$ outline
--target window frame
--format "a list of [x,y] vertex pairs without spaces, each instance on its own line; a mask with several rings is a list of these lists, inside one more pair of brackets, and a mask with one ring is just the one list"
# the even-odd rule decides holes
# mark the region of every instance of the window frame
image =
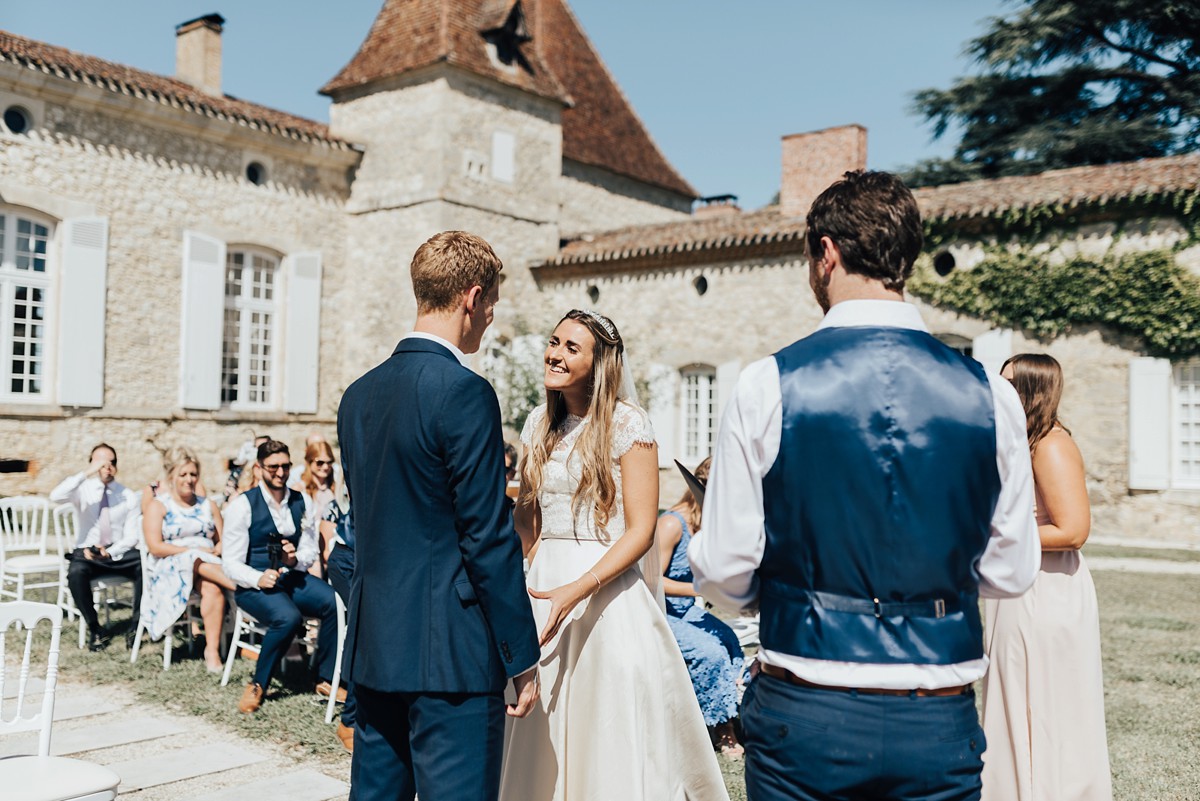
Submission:
[[[712,453],[716,443],[719,398],[716,367],[705,364],[692,364],[680,369],[680,411],[682,442],[681,451],[687,464],[696,464]],[[692,378],[697,379],[696,411],[693,417],[691,406]],[[705,380],[707,380],[707,416],[701,412]],[[693,432],[695,436],[693,445]]]
[[[1179,362],[1172,362],[1171,401],[1170,484],[1171,489],[1190,490],[1200,490],[1200,358],[1193,358]],[[1193,426],[1193,433],[1187,443],[1193,447],[1193,460],[1198,465],[1194,476],[1184,476],[1182,449],[1185,443],[1183,428],[1185,422]],[[1181,376],[1185,369],[1193,370],[1193,377],[1185,391],[1192,397],[1191,407],[1198,411],[1191,419],[1184,421],[1183,408],[1185,387]]]
[[[281,352],[284,335],[284,256],[269,248],[248,244],[227,244],[222,285],[222,318],[220,407],[233,411],[253,411],[276,410],[282,407],[282,372],[284,363]],[[251,391],[249,365],[251,361],[251,318],[254,313],[267,313],[271,315],[267,328],[269,338],[265,344],[270,348],[267,367],[267,382],[258,388],[266,394],[266,399],[261,401],[245,400]],[[228,294],[229,274],[233,260],[238,254],[243,257],[242,271],[254,271],[253,260],[256,256],[273,261],[270,302],[251,297],[252,280],[247,281],[244,274],[241,283],[241,294],[233,298]],[[231,308],[232,299],[232,309],[239,313],[237,363],[237,400],[226,400],[226,317]]]
[[[4,218],[3,241],[0,245],[0,357],[0,403],[50,405],[56,402],[57,383],[55,379],[58,363],[58,283],[60,272],[60,252],[58,239],[62,227],[57,219],[25,207],[0,205],[0,217]],[[13,328],[15,317],[15,290],[18,283],[23,286],[41,289],[43,293],[42,352],[41,391],[36,394],[12,392]],[[19,218],[47,228],[44,272],[18,270],[15,264],[17,225]]]

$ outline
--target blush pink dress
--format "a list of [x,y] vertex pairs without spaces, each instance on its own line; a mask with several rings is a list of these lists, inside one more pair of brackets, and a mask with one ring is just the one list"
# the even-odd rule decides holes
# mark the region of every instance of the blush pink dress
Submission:
[[[1107,748],[1097,600],[1093,580],[1080,551],[1043,551],[1041,569],[1031,590],[1017,599],[985,600],[986,648],[991,663],[983,685],[983,727],[987,741],[982,778],[982,801],[1112,801],[1111,774]],[[1038,493],[1036,517],[1039,525],[1053,523]]]

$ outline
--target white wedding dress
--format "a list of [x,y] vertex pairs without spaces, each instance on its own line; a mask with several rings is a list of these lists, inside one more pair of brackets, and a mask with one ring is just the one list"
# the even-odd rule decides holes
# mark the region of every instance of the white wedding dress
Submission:
[[[728,801],[728,796],[684,661],[667,623],[663,610],[635,565],[577,606],[554,639],[542,649],[540,705],[525,719],[508,718],[500,801]],[[644,411],[621,401],[614,415],[613,474],[617,489],[616,507],[605,531],[596,531],[592,505],[586,504],[573,516],[570,503],[580,478],[579,458],[572,450],[588,420],[568,416],[565,434],[545,465],[540,493],[541,541],[526,577],[530,588],[550,590],[585,576],[625,530],[619,459],[637,443],[654,443],[654,434]],[[546,412],[544,404],[531,413],[521,437],[526,447]],[[548,618],[550,601],[531,600],[539,632]]]

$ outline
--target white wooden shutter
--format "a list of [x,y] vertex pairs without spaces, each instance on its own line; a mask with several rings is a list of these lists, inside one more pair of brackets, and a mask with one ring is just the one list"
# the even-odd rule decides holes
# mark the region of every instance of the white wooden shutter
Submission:
[[320,331],[321,276],[322,268],[320,253],[300,253],[286,257],[287,283],[286,331],[284,357],[284,410],[289,412],[312,413],[317,411]]
[[1171,409],[1172,367],[1169,360],[1156,358],[1134,358],[1129,363],[1129,489],[1158,490],[1169,488],[1171,475]]
[[[715,428],[719,431],[719,425],[729,400],[732,399],[741,368],[741,362],[737,360],[721,363],[716,369],[716,390],[717,402]],[[714,434],[714,443],[717,438]]]
[[973,358],[983,364],[985,368],[995,373],[999,372],[1003,364],[1012,354],[1012,331],[1008,329],[994,329],[975,338],[972,343],[972,352]]
[[182,283],[180,404],[185,408],[216,410],[221,405],[221,369],[224,311],[224,277],[226,258],[225,242],[196,232],[184,231]]
[[106,310],[106,288],[108,221],[104,217],[67,219],[63,224],[61,278],[59,282],[58,402],[64,406],[103,406]]
[[679,457],[677,440],[679,431],[679,404],[678,400],[679,372],[668,365],[655,363],[649,366],[650,393],[648,413],[654,430],[658,446],[659,467],[674,467],[673,460]]
[[507,183],[513,183],[515,175],[515,137],[511,133],[503,131],[497,131],[493,133],[492,148],[492,175],[494,179]]

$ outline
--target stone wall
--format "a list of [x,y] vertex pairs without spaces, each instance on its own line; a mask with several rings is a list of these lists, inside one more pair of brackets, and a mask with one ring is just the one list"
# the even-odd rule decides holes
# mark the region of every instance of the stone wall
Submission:
[[609,230],[616,228],[685,219],[689,216],[692,203],[691,199],[599,168],[564,159],[558,188],[560,201],[559,226],[562,238],[571,238],[590,232]]
[[[344,200],[348,192],[345,168],[357,157],[352,153],[330,154],[322,144],[304,144],[140,100],[130,100],[132,108],[109,102],[105,90],[81,88],[70,103],[43,87],[37,97],[42,114],[28,136],[0,135],[0,205],[31,210],[57,221],[73,216],[96,215],[108,218],[105,389],[103,409],[63,409],[51,403],[0,406],[0,457],[36,461],[37,474],[0,474],[0,494],[47,491],[63,476],[79,468],[93,444],[106,439],[120,451],[123,476],[141,481],[157,474],[160,449],[183,442],[203,453],[205,475],[216,475],[250,430],[265,430],[300,444],[310,428],[326,429],[337,402],[337,371],[326,367],[341,363],[341,345],[334,322],[351,314],[339,292],[323,292],[317,415],[295,416],[277,412],[196,412],[179,409],[181,284],[184,231],[199,231],[232,244],[255,245],[279,254],[317,250],[323,257],[323,287],[337,287],[346,281]],[[242,175],[250,158],[267,164],[268,180],[259,187]],[[72,325],[50,308],[49,330]],[[4,90],[19,96],[26,88],[5,84]]]

